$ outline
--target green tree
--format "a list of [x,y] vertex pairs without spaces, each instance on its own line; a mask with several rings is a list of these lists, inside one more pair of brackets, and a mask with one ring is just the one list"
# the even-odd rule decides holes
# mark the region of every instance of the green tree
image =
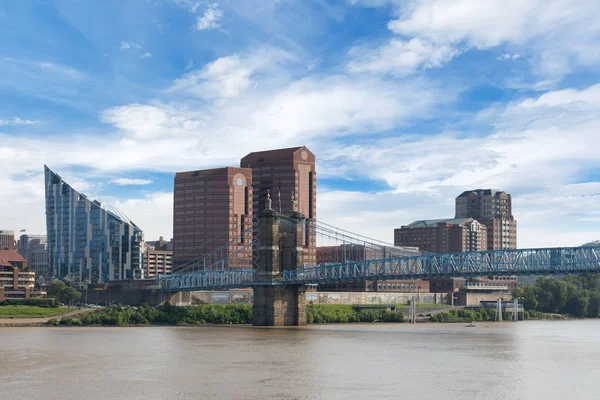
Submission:
[[588,316],[592,318],[599,318],[600,316],[600,291],[595,291],[597,292],[591,292],[589,296]]
[[76,302],[81,298],[82,294],[77,290],[73,288],[69,287],[64,287],[58,294],[58,296],[61,302],[67,304],[71,305],[75,302]]
[[47,287],[47,293],[49,297],[53,297],[57,299],[59,299],[59,293],[63,290],[68,287],[63,281],[57,280],[53,280]]
[[577,291],[570,296],[565,305],[564,310],[565,312],[579,318],[587,317],[589,304],[590,301],[588,296],[587,298],[587,293],[583,291]]

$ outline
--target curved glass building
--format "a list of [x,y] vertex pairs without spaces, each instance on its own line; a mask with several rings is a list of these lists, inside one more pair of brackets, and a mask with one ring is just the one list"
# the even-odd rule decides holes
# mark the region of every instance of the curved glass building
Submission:
[[80,285],[132,278],[138,274],[141,269],[140,244],[143,238],[142,231],[124,215],[115,209],[109,209],[96,200],[91,200],[75,190],[58,175],[45,166],[45,193],[47,236],[49,260],[49,269],[54,277],[60,279],[67,278],[76,285]]

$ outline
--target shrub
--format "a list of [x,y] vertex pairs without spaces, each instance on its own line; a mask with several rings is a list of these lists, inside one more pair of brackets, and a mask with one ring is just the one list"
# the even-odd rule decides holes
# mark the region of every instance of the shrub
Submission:
[[0,305],[24,305],[28,306],[49,307],[58,307],[58,306],[53,298],[42,298],[38,299],[7,299],[0,303]]

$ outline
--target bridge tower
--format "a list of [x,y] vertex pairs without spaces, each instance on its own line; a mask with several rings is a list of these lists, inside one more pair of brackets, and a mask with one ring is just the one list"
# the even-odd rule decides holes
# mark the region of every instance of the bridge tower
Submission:
[[286,270],[297,269],[303,266],[304,249],[302,245],[305,237],[304,230],[306,217],[295,210],[295,202],[293,196],[290,211],[279,213],[272,209],[272,202],[268,193],[266,208],[259,215],[259,242],[257,250],[257,271],[254,278],[254,284],[253,326],[291,326],[306,325],[306,298],[304,285],[285,285],[281,283],[281,272]]

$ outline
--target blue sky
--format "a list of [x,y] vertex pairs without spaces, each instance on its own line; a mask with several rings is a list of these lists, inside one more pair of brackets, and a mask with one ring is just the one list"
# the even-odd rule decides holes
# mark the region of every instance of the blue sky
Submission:
[[394,228],[418,219],[453,217],[455,197],[467,188],[502,188],[513,195],[513,210],[518,222],[518,247],[577,245],[600,237],[600,69],[600,32],[596,0],[488,0],[450,0],[244,1],[149,0],[88,2],[74,0],[0,1],[0,228],[45,233],[43,164],[47,164],[80,191],[119,207],[144,230],[147,240],[172,234],[172,180],[174,172],[235,164],[250,151],[307,144],[318,158],[318,220],[391,242]]

